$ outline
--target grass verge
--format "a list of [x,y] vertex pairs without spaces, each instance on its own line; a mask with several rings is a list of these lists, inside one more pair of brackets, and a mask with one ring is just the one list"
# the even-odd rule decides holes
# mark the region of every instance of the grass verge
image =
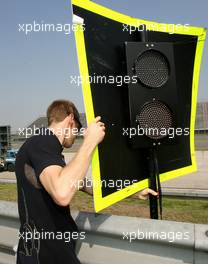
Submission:
[[[163,219],[166,220],[185,222],[197,223],[204,224],[208,224],[208,200],[193,199],[189,199],[169,198],[163,197]],[[118,215],[132,216],[145,218],[149,218],[149,201],[138,200],[134,198],[128,198],[100,212],[109,214]],[[88,195],[82,192],[78,192],[73,199],[71,205],[71,209],[77,210],[81,211],[94,212],[93,203],[93,199]],[[0,184],[0,200],[11,201],[17,201],[17,195],[16,184]]]

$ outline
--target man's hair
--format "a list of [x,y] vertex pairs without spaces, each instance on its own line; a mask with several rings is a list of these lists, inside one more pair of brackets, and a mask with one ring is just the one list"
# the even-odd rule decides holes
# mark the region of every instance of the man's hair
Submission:
[[80,120],[79,112],[78,111],[74,104],[70,101],[66,100],[54,100],[50,105],[47,110],[47,115],[48,123],[49,127],[54,121],[55,123],[62,122],[68,115],[72,114],[74,115],[74,119],[77,125],[77,127],[79,130],[82,126]]

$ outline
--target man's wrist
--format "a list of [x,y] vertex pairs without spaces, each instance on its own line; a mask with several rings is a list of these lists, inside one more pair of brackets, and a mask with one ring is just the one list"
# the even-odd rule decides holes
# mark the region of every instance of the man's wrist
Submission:
[[89,153],[92,154],[94,150],[97,145],[94,141],[87,138],[84,138],[84,140],[82,144],[82,148]]

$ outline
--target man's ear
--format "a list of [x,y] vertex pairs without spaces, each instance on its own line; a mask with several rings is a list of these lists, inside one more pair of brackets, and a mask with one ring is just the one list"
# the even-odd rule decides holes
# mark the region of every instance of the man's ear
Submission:
[[74,114],[72,113],[68,115],[65,119],[66,123],[68,126],[72,126],[74,122]]

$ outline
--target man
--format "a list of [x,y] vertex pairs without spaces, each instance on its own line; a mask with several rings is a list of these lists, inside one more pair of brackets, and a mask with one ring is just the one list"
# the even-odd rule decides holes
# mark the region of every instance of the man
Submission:
[[[80,263],[75,253],[75,240],[79,238],[78,229],[70,213],[69,205],[78,188],[79,183],[85,178],[95,148],[103,139],[105,135],[105,124],[101,122],[101,117],[96,117],[94,121],[85,129],[83,142],[74,158],[66,165],[62,153],[63,148],[70,148],[73,144],[75,140],[77,132],[81,127],[78,111],[72,102],[64,100],[57,100],[50,105],[47,111],[47,115],[49,127],[41,130],[39,134],[28,139],[19,150],[16,161],[16,172],[18,191],[18,205],[21,224],[17,257],[17,264],[44,264],[48,263],[53,264],[75,264]],[[146,189],[137,194],[140,199],[146,199],[149,193],[156,195],[158,194],[150,189]],[[71,239],[66,240],[66,234]]]

